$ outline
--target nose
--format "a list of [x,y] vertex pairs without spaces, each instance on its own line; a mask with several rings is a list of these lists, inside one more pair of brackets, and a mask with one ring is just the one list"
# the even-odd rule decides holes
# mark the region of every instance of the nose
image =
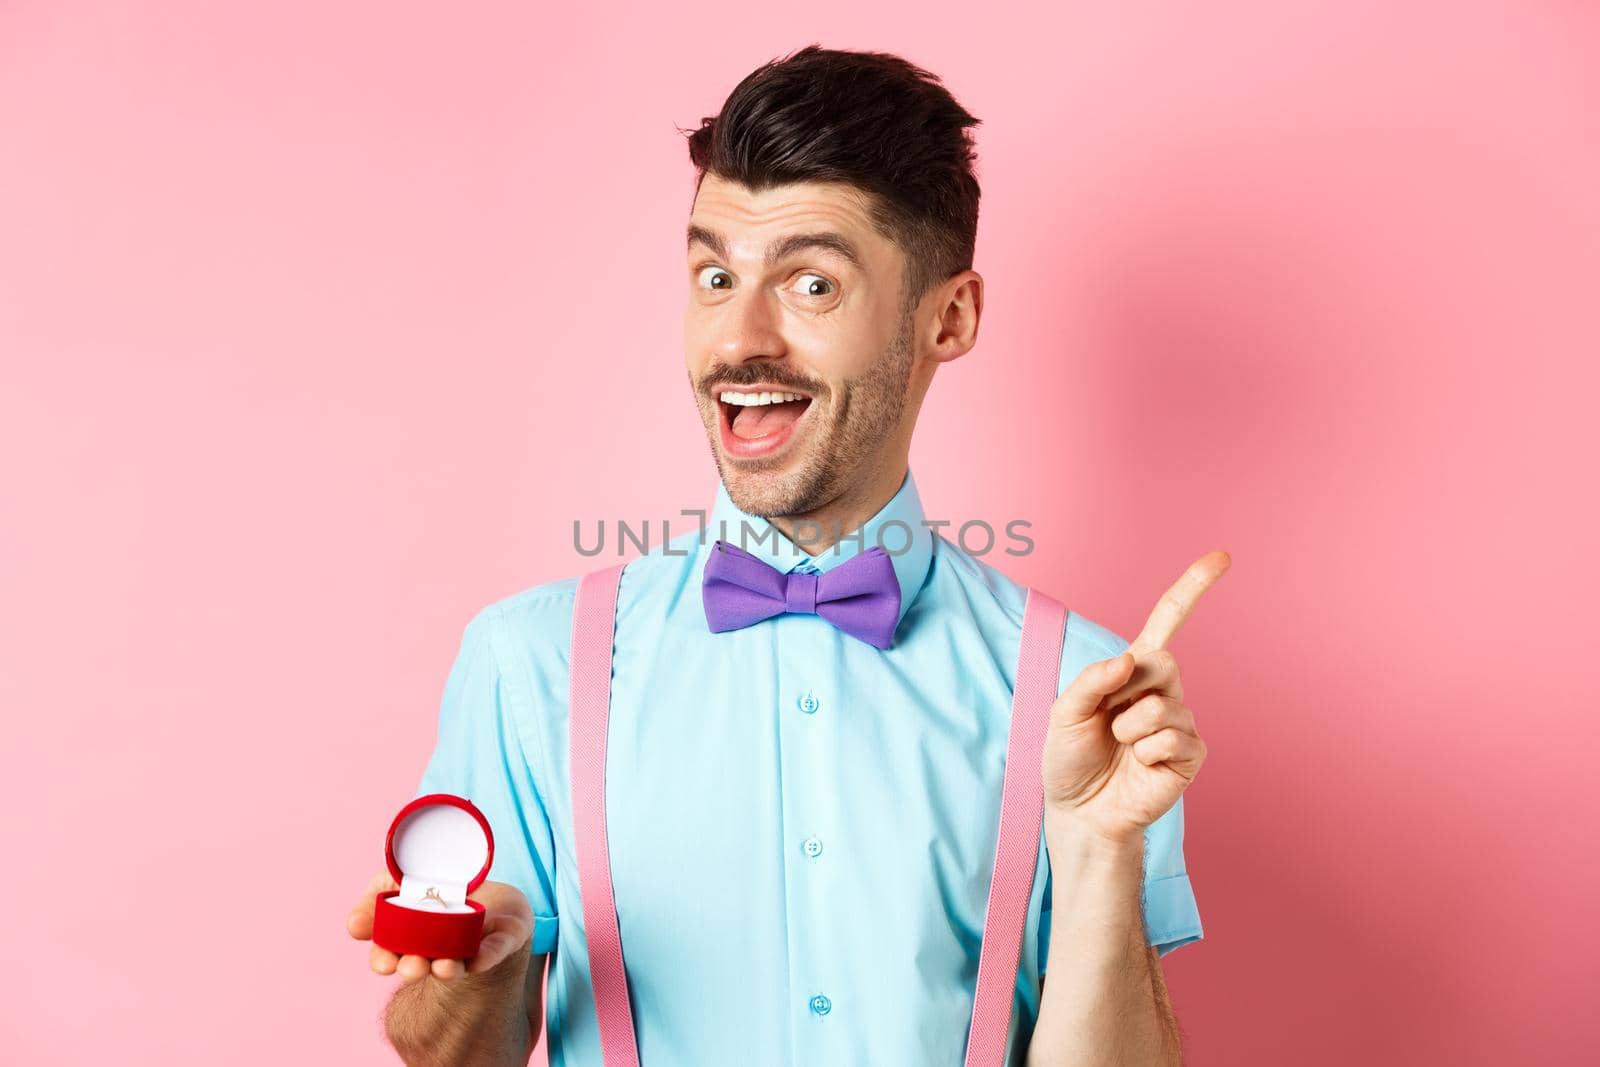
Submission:
[[752,285],[721,305],[711,338],[713,350],[720,361],[732,364],[760,358],[780,358],[787,353],[781,330],[781,306],[776,297]]

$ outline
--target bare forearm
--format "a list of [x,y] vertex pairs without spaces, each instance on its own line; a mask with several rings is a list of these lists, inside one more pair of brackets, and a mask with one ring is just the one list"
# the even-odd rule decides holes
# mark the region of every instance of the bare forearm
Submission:
[[1053,882],[1052,921],[1039,1017],[1028,1051],[1028,1067],[1058,1067],[1181,1064],[1180,1047],[1160,976],[1153,973],[1140,904],[1143,840],[1124,846],[1088,842],[1055,823],[1046,814],[1045,829]]
[[530,956],[525,946],[487,972],[444,980],[429,975],[400,987],[391,999],[384,1019],[391,1044],[409,1067],[454,1067],[461,1064],[526,1067],[536,1035],[530,1032],[525,992]]

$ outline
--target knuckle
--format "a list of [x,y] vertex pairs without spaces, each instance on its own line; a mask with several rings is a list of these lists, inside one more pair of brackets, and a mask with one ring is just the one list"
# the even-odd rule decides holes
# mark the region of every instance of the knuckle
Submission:
[[1129,725],[1138,725],[1142,734],[1151,734],[1165,726],[1172,725],[1172,714],[1169,699],[1160,694],[1152,693],[1140,698],[1129,707],[1132,721]]

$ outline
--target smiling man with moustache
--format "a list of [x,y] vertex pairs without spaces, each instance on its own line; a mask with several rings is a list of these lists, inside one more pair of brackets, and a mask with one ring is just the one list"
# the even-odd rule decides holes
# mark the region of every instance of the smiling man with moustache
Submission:
[[[1183,858],[1183,793],[1206,758],[1167,643],[1229,559],[1219,551],[1200,558],[1166,593],[1133,643],[1062,607],[1053,633],[1035,623],[1044,601],[929,527],[907,461],[916,417],[936,370],[976,344],[984,281],[971,267],[979,201],[968,115],[932,75],[893,55],[809,48],[755,70],[689,138],[699,180],[688,223],[686,371],[720,480],[707,528],[604,572],[540,585],[490,605],[469,622],[445,690],[436,747],[417,791],[465,794],[487,814],[497,839],[491,879],[472,895],[489,911],[481,953],[467,962],[369,952],[373,970],[405,977],[386,1014],[389,1037],[408,1063],[526,1063],[543,1025],[554,1065],[677,1065],[902,1065],[1178,1063],[1180,1046],[1159,957],[1204,935]],[[373,896],[394,884],[378,875],[348,920],[353,936],[370,938]],[[1014,927],[997,917],[1002,885],[1014,885]],[[1008,843],[1021,846],[1026,863],[995,862]],[[1020,720],[1038,724],[1037,747],[1024,747]]]

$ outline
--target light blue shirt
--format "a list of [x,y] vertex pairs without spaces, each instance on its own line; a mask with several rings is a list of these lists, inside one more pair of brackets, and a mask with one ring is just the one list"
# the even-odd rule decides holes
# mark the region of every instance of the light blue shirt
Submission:
[[[607,818],[616,902],[642,1067],[863,1064],[879,1067],[958,1067],[964,1056],[997,833],[1012,694],[1026,589],[929,527],[909,469],[894,497],[853,537],[810,558],[766,521],[739,511],[721,484],[709,520],[630,562],[620,581],[608,748]],[[542,584],[489,605],[469,622],[444,690],[436,748],[416,791],[464,794],[484,811],[496,836],[491,878],[521,888],[536,915],[532,951],[551,954],[544,1014],[552,1067],[601,1065],[573,843],[568,766],[568,644],[577,577]],[[813,615],[787,613],[732,632],[708,632],[700,576],[712,542],[722,537],[784,570],[826,571],[881,540],[901,586],[901,616],[891,649],[880,650]],[[1149,942],[1163,954],[1204,935],[1182,855],[1182,800],[1147,830],[1142,905]],[[1007,1063],[1021,1064],[1037,1017],[1053,904],[1043,835],[1021,953]],[[1117,655],[1129,642],[1075,612],[1069,614],[1059,679],[1063,690],[1088,663]],[[591,567],[617,563],[617,541]]]

